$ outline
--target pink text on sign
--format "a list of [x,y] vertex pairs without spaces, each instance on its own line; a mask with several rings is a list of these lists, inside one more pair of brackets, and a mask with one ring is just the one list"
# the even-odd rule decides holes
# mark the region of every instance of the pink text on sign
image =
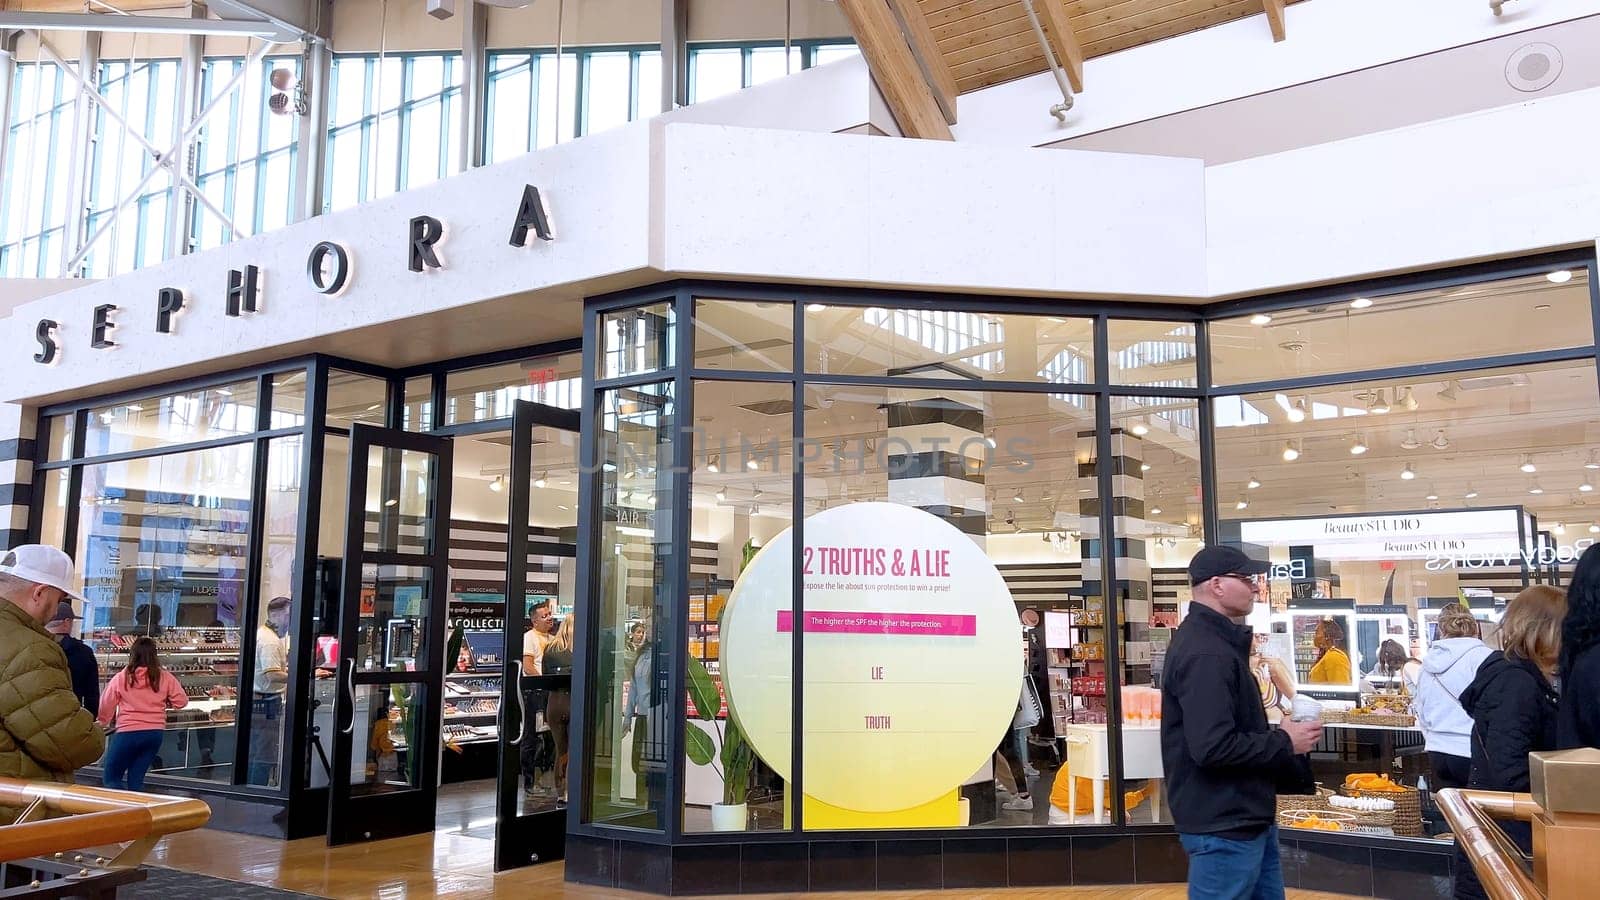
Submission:
[[[892,634],[970,637],[976,635],[976,615],[899,612],[805,611],[804,631],[814,633]],[[793,613],[789,611],[777,611],[777,628],[780,633],[793,631]]]

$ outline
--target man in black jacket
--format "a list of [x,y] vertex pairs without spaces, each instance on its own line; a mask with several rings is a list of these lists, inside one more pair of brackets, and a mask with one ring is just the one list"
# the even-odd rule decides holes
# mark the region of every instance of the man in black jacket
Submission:
[[73,622],[81,618],[74,613],[71,600],[61,600],[53,618],[44,628],[56,637],[67,659],[73,690],[83,705],[91,714],[98,715],[99,705],[99,667],[93,651],[83,642],[71,636]]
[[1275,818],[1278,787],[1296,792],[1310,789],[1308,767],[1301,758],[1321,737],[1322,723],[1285,720],[1278,729],[1270,726],[1248,659],[1253,640],[1250,628],[1239,623],[1251,612],[1267,563],[1253,560],[1233,547],[1204,547],[1188,565],[1194,603],[1167,650],[1162,689],[1162,747],[1170,808],[1189,861],[1189,897],[1195,900],[1261,900],[1284,897]]

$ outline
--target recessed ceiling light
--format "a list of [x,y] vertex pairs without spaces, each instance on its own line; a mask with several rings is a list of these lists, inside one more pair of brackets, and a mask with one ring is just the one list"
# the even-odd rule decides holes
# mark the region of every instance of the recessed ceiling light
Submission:
[[1579,491],[1586,493],[1591,492],[1595,489],[1593,484],[1587,477],[1579,487]]
[[1258,326],[1263,326],[1268,324],[1273,320],[1270,315],[1263,313],[1254,314],[1250,319],[1250,324]]
[[1365,309],[1373,306],[1373,301],[1369,298],[1359,297],[1351,300],[1350,307],[1354,309]]
[[1572,279],[1573,273],[1569,270],[1561,269],[1550,272],[1545,276],[1550,283],[1557,284],[1563,284],[1568,282]]

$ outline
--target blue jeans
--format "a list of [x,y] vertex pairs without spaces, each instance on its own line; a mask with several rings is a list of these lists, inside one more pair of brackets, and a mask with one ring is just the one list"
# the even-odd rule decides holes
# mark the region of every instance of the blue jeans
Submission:
[[163,742],[164,734],[163,730],[142,730],[129,732],[118,731],[112,735],[104,760],[104,786],[113,789],[143,791],[145,775],[158,754]]
[[1180,834],[1180,840],[1189,858],[1188,893],[1189,900],[1284,900],[1285,890],[1280,865],[1278,827],[1272,826],[1254,840],[1235,840],[1200,834]]

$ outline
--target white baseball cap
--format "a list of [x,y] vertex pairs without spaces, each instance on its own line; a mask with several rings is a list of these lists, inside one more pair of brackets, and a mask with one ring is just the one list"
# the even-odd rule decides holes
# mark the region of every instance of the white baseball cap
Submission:
[[67,554],[54,547],[37,544],[24,544],[13,548],[0,557],[0,572],[31,582],[56,588],[68,596],[78,598],[78,593],[72,588],[73,574],[73,562]]

